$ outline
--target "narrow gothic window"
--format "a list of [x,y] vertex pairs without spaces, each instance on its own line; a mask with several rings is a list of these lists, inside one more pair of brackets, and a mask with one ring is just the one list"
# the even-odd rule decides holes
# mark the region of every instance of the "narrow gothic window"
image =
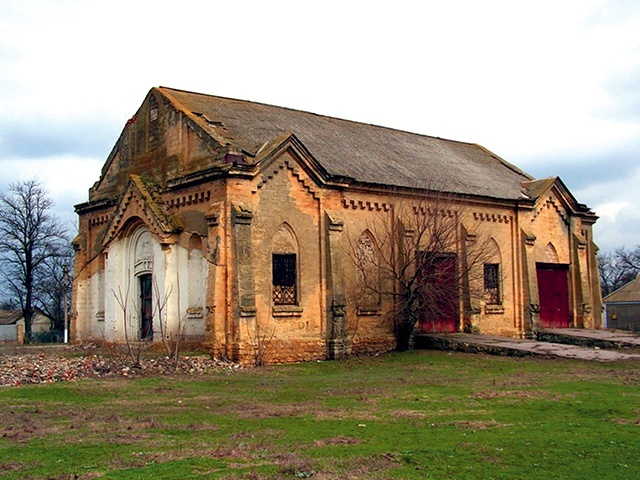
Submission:
[[273,293],[273,301],[275,305],[295,305],[297,296],[296,289],[297,283],[296,258],[296,254],[272,254],[272,271]]
[[357,284],[359,288],[357,304],[360,312],[373,311],[378,309],[380,302],[380,274],[375,241],[371,233],[367,230],[360,235],[357,242],[357,248],[355,254],[355,258],[357,270]]
[[148,138],[149,146],[149,152],[154,152],[158,147],[160,131],[159,133],[158,108],[158,104],[156,99],[152,95],[149,108],[149,140]]
[[497,305],[501,303],[499,281],[499,264],[492,263],[490,264],[484,264],[484,289],[487,302],[489,304]]

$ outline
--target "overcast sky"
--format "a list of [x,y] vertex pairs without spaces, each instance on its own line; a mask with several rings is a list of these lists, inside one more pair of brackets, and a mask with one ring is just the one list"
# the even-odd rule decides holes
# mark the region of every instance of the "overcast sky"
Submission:
[[436,1],[242,1],[0,0],[0,190],[5,191],[9,182],[39,177],[56,202],[56,212],[70,224],[75,221],[73,205],[87,200],[87,194],[128,118],[133,115],[152,86],[164,86],[272,104],[462,141],[479,143],[538,178],[560,176],[579,202],[588,204],[600,217],[594,235],[602,250],[640,245],[640,2],[636,0]]

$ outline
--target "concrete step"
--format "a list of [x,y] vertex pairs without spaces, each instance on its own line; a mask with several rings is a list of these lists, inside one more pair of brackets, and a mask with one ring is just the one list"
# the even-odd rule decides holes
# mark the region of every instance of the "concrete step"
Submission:
[[537,340],[544,342],[549,342],[593,348],[608,349],[618,349],[635,348],[640,349],[640,335],[631,333],[612,330],[595,330],[583,329],[564,328],[560,329],[545,329],[537,333]]
[[618,349],[612,350],[549,342],[542,342],[535,340],[520,339],[472,334],[460,333],[443,334],[433,333],[429,334],[417,334],[414,338],[414,344],[416,349],[427,349],[476,353],[482,353],[494,355],[521,357],[531,355],[566,358],[607,362],[622,360],[640,360],[640,354],[622,352]]

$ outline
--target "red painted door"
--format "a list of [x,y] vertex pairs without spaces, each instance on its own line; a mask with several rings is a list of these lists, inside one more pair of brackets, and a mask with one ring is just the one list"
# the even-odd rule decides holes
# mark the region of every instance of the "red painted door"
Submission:
[[429,332],[440,332],[449,333],[457,331],[459,313],[458,290],[456,278],[456,255],[448,255],[431,259],[424,278],[423,292],[425,305],[418,326],[419,330]]
[[542,328],[566,328],[570,327],[569,295],[568,286],[568,269],[538,267],[537,273],[540,307],[540,324]]

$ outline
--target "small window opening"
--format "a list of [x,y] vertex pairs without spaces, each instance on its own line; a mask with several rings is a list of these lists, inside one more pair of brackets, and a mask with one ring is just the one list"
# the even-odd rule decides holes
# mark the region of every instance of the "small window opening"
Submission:
[[484,264],[484,289],[487,303],[496,305],[501,304],[499,280],[499,264]]
[[273,254],[272,259],[273,304],[278,305],[296,305],[297,293],[296,289],[297,283],[296,258],[296,254]]

